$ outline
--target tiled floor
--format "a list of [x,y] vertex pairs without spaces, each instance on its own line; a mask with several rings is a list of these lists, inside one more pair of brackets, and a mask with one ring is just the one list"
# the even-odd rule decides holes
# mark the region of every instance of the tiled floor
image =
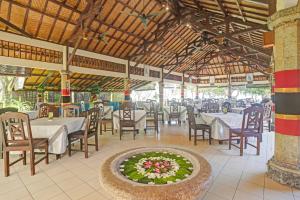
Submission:
[[[279,184],[274,182],[265,176],[266,168],[266,163],[273,154],[274,138],[274,133],[264,133],[262,148],[262,152],[260,156],[256,156],[254,149],[247,149],[244,156],[240,158],[238,149],[228,150],[228,144],[220,145],[215,141],[213,145],[209,146],[207,141],[200,141],[196,147],[188,139],[185,124],[180,127],[176,125],[169,126],[164,124],[161,129],[161,134],[157,138],[153,132],[147,135],[139,134],[134,142],[131,135],[125,136],[120,142],[118,134],[112,135],[108,132],[100,137],[100,150],[97,152],[90,146],[90,154],[88,159],[84,159],[83,153],[79,152],[74,153],[72,157],[64,156],[59,160],[55,160],[55,156],[50,156],[51,160],[49,166],[42,163],[38,165],[36,170],[37,174],[31,178],[28,164],[25,168],[21,163],[11,168],[11,176],[6,178],[0,175],[0,200],[18,199],[27,200],[31,199],[42,200],[50,199],[55,200],[77,199],[88,200],[105,200],[114,199],[113,195],[105,192],[98,181],[99,171],[99,167],[104,160],[115,153],[134,147],[155,146],[174,146],[189,149],[202,155],[210,162],[213,170],[213,181],[208,190],[203,196],[203,200],[296,200],[300,199],[300,191]],[[2,159],[0,169],[3,174],[2,163]]]

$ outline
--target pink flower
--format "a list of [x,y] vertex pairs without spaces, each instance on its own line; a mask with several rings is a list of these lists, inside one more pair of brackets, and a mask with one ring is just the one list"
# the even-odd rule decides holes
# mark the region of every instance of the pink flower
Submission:
[[158,173],[160,173],[160,169],[156,168],[155,167],[155,172]]
[[159,161],[158,163],[157,161],[154,165],[155,167],[159,167],[160,165]]

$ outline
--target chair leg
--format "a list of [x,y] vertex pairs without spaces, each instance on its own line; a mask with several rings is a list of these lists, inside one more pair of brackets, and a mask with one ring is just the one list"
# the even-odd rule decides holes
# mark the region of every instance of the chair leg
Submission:
[[3,153],[4,165],[4,173],[5,177],[9,176],[10,172],[9,167],[9,152],[4,151]]
[[197,145],[197,129],[194,129],[194,145]]
[[100,135],[102,135],[102,124],[101,126],[102,122],[103,121],[99,120],[99,127]]
[[107,130],[107,125],[108,124],[104,123],[104,129],[105,133]]
[[35,157],[34,150],[31,150],[30,153],[30,161],[31,175],[32,177],[35,173],[35,162],[34,164],[35,160]]
[[271,121],[269,120],[268,123],[268,127],[270,133],[271,131]]
[[98,151],[99,150],[99,146],[98,143],[99,145],[98,140],[98,136],[99,135],[95,134],[95,150]]
[[45,156],[46,156],[45,160],[45,164],[49,164],[49,154],[48,149],[49,145],[47,140],[47,144],[45,148]]
[[203,129],[202,132],[202,139],[205,140],[205,133]]
[[212,140],[211,135],[211,130],[210,128],[208,134],[209,132],[209,145],[211,145],[211,138]]
[[122,137],[122,130],[118,131],[120,132],[120,141]]
[[84,150],[85,158],[88,158],[88,138],[86,137],[84,137]]
[[231,150],[232,139],[232,135],[230,131],[229,133],[229,150]]
[[191,141],[191,128],[189,126],[189,141]]
[[80,139],[80,149],[82,152],[83,148],[83,141],[84,140]]
[[68,138],[68,155],[71,156],[71,147],[72,143],[71,145],[71,140],[72,139]]
[[26,151],[23,151],[22,155],[23,159],[23,165],[26,165]]
[[244,142],[244,138],[242,135],[240,138],[240,156],[243,156],[243,154],[244,146],[243,148]]
[[245,136],[245,141],[244,148],[247,149],[248,138],[246,137]]
[[260,141],[258,137],[256,138],[257,140],[257,148],[256,146],[257,150],[257,153],[255,154],[260,155]]

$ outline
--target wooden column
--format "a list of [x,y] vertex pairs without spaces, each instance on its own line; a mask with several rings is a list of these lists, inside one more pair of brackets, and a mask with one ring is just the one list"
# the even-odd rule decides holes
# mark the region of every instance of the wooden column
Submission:
[[231,80],[231,76],[232,75],[228,74],[228,100],[230,100],[232,96],[232,89]]
[[267,175],[274,180],[283,184],[287,184],[300,189],[300,56],[300,20],[298,16],[300,15],[300,5],[298,6],[278,11],[278,12],[271,16],[269,27],[274,29],[275,35],[274,55],[275,61],[275,74],[274,72],[275,84],[274,90],[275,94],[275,152],[273,157],[268,162],[268,171]]
[[185,86],[184,75],[184,71],[182,77],[181,91],[181,101],[183,104],[184,100],[184,92]]
[[130,60],[128,60],[127,71],[127,76],[124,80],[124,100],[126,101],[130,101],[131,97],[130,99],[130,91],[131,93],[130,88]]
[[159,100],[160,106],[162,109],[164,102],[164,75],[163,68],[162,66],[161,73],[161,81],[159,83]]
[[69,55],[68,48],[69,47],[65,46],[63,52],[63,70],[60,71],[61,77],[61,106],[69,105],[71,102],[71,96],[69,75],[69,61],[68,57]]

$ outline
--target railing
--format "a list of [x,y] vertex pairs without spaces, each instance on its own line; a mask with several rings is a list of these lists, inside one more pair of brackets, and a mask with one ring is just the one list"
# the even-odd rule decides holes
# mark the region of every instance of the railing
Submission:
[[24,59],[29,60],[46,62],[51,63],[62,64],[63,57],[63,53],[58,51],[43,48],[22,44],[8,41],[0,40],[0,56],[1,56]]
[[98,59],[75,55],[72,60],[71,65],[76,66],[82,67],[95,69],[109,71],[122,73],[126,73],[126,65],[112,62],[107,61]]

